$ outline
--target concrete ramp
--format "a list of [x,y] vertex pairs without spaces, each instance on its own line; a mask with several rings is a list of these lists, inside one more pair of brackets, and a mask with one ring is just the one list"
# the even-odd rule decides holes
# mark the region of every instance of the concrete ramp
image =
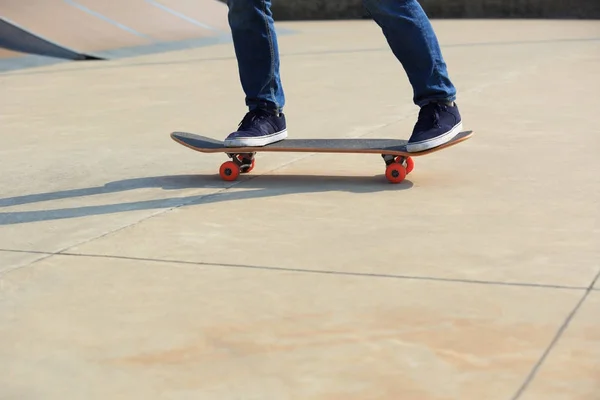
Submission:
[[[129,0],[125,2],[113,0],[0,0],[0,38],[0,47],[22,53],[71,60],[110,59],[197,46],[212,42],[228,34],[227,17],[227,6],[215,0]],[[7,61],[4,53],[1,61]],[[9,57],[14,60],[23,57]]]
[[[12,22],[0,17],[0,47],[15,52],[26,53],[72,60],[88,60],[101,59],[98,57],[92,56],[76,52],[38,36],[18,26]],[[10,53],[2,53],[7,55]]]

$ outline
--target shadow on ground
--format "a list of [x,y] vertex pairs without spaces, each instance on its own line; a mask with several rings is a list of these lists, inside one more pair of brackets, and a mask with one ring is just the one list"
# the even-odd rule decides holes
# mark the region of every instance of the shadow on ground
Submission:
[[[202,189],[213,188],[218,190],[213,192],[187,196],[165,198],[122,203],[29,211],[0,212],[0,225],[7,225],[99,215],[142,210],[175,208],[186,205],[196,205],[304,193],[338,192],[343,191],[357,194],[384,191],[400,191],[409,189],[414,185],[408,179],[400,184],[389,184],[383,175],[370,176],[274,175],[244,176],[234,183],[224,182],[216,175],[173,175],[130,179],[111,182],[101,186],[26,195],[0,199],[0,207],[8,207],[36,203],[151,188],[161,188],[165,190]],[[233,187],[246,190],[229,191]]]

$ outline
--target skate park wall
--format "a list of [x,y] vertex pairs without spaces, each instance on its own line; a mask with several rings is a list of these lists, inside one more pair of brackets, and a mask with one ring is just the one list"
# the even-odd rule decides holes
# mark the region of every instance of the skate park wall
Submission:
[[[600,19],[600,0],[418,0],[430,18],[534,18],[557,19]],[[272,11],[275,20],[308,20],[369,18],[368,14],[363,7],[363,0],[272,0]]]

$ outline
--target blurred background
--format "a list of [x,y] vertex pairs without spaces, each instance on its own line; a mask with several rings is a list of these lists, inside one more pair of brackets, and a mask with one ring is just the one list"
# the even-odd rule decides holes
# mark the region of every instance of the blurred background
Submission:
[[[136,0],[118,1],[96,0],[0,0],[0,71],[40,65],[56,62],[47,58],[74,60],[87,60],[110,59],[195,47],[229,40],[226,0]],[[556,19],[600,19],[600,0],[420,0],[430,18],[533,18]],[[276,21],[343,19],[356,19],[369,18],[360,0],[274,0],[271,8]]]

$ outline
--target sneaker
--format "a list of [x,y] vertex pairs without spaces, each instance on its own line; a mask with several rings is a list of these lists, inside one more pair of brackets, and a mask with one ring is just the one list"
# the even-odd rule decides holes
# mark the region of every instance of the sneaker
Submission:
[[457,106],[454,102],[452,105],[442,102],[433,102],[427,104],[420,109],[418,120],[406,147],[408,152],[418,152],[437,147],[446,143],[453,139],[462,130],[462,120]]
[[287,137],[287,133],[285,117],[282,112],[277,115],[261,109],[257,109],[248,112],[239,124],[238,130],[230,134],[224,141],[225,147],[257,147],[266,145],[283,140]]

